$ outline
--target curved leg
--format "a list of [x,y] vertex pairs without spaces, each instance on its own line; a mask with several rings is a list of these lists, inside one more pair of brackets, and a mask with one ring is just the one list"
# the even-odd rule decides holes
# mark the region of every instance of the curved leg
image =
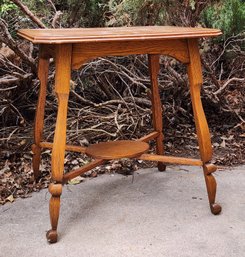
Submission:
[[[149,67],[151,83],[151,94],[152,108],[152,112],[153,126],[155,131],[159,132],[159,136],[156,139],[156,153],[163,156],[164,152],[163,139],[164,139],[163,135],[162,114],[161,102],[159,93],[158,82],[158,75],[160,67],[159,64],[159,55],[155,55],[149,54],[148,57],[149,63]],[[158,170],[161,171],[165,171],[166,167],[167,166],[163,163],[158,161]]]
[[41,150],[40,143],[42,139],[43,128],[44,122],[44,114],[45,108],[46,92],[48,79],[49,61],[49,57],[46,56],[45,49],[44,47],[40,47],[39,64],[38,71],[38,75],[40,82],[40,88],[37,106],[35,118],[34,129],[34,143],[32,146],[33,157],[32,162],[35,180],[37,180],[40,176],[40,171],[39,169],[41,157]]
[[55,57],[56,66],[55,87],[55,91],[57,96],[58,102],[58,108],[56,124],[53,147],[52,152],[51,165],[52,179],[53,183],[50,184],[49,191],[51,193],[50,206],[50,213],[51,229],[47,233],[47,238],[50,243],[55,243],[57,240],[57,229],[59,216],[60,204],[60,198],[62,191],[63,172],[64,168],[64,163],[66,140],[66,128],[67,112],[68,102],[70,83],[71,61],[71,45],[65,44],[67,45],[58,45],[55,52],[56,58]]
[[219,214],[221,211],[221,205],[215,204],[216,190],[216,181],[212,173],[217,169],[215,165],[211,164],[210,163],[212,156],[212,148],[209,130],[204,111],[202,105],[200,93],[202,82],[202,71],[201,67],[200,56],[198,46],[198,39],[188,39],[188,46],[190,58],[190,62],[188,65],[188,72],[190,83],[190,91],[195,122],[199,146],[200,155],[203,162],[203,167],[206,184],[209,200],[211,212],[214,214]]

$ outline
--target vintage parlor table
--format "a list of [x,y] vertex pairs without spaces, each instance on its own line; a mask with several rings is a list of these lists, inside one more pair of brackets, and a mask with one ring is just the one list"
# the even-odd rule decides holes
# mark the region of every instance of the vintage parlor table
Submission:
[[[202,84],[202,71],[198,43],[198,39],[204,37],[212,37],[221,35],[221,31],[216,29],[175,27],[167,26],[153,26],[147,27],[93,28],[63,29],[23,29],[18,31],[19,35],[35,44],[39,44],[39,63],[38,74],[40,81],[40,92],[36,112],[33,151],[33,165],[34,175],[37,180],[40,174],[39,167],[42,148],[52,148],[51,170],[52,176],[52,182],[49,186],[49,191],[51,195],[50,204],[50,211],[51,229],[47,233],[47,240],[52,243],[57,242],[57,229],[60,205],[60,198],[62,191],[62,185],[71,179],[109,160],[123,158],[134,158],[142,160],[157,161],[159,170],[164,171],[166,163],[202,166],[206,183],[211,212],[218,215],[221,211],[221,206],[215,203],[216,183],[212,173],[216,171],[216,166],[211,164],[212,150],[210,135],[200,96],[200,91]],[[71,70],[78,69],[89,60],[103,56],[124,56],[133,54],[148,54],[149,67],[151,83],[152,118],[153,132],[137,140],[124,140],[109,142],[103,142],[85,147],[70,145],[66,144],[66,123],[71,74]],[[159,55],[168,55],[187,65],[191,98],[200,153],[200,159],[183,158],[164,155],[162,123],[162,111],[158,87]],[[58,108],[54,139],[53,142],[45,142],[42,137],[44,121],[44,114],[49,65],[50,58],[54,58],[56,71],[54,89],[57,96]],[[65,151],[72,151],[84,153],[93,158],[92,162],[80,168],[64,174],[64,161]],[[156,141],[156,154],[147,153],[149,147],[148,143],[151,139]]]

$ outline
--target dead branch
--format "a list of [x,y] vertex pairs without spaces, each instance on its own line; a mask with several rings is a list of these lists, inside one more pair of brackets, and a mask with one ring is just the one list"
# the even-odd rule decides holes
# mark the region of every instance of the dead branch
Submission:
[[0,41],[4,43],[11,49],[25,62],[29,65],[34,73],[36,73],[37,69],[34,59],[25,54],[19,47],[15,40],[12,37],[9,32],[7,28],[7,26],[4,20],[0,18]]
[[[123,97],[124,101],[118,99],[116,100],[112,100],[97,104],[94,104],[94,106],[98,108],[99,107],[105,106],[108,105],[124,105],[129,104],[127,105],[132,105],[132,103],[128,102],[131,100],[132,102],[132,98],[130,97]],[[134,103],[133,105],[137,104],[136,103],[140,105],[143,105],[149,108],[150,106],[151,108],[151,101],[147,100],[148,99],[142,98],[134,97]]]
[[238,78],[234,77],[232,78],[227,80],[222,86],[223,87],[220,87],[216,92],[212,93],[216,96],[223,93],[227,86],[232,82],[238,81],[241,82],[245,82],[245,78]]
[[[13,86],[8,88],[2,88],[4,89],[0,88],[0,92],[7,91],[9,91],[13,89],[17,88],[17,86]],[[2,83],[2,79],[0,79],[0,83],[2,84],[4,84],[4,82]],[[6,81],[9,82],[9,81],[10,80]],[[6,82],[5,85],[7,84]]]
[[[34,75],[29,73],[28,74],[22,75],[18,74],[20,75],[18,77],[10,76],[6,76],[2,78],[0,78],[0,83],[1,85],[8,86],[14,84],[18,84],[22,81],[28,80]],[[0,89],[0,91],[6,91],[9,89],[4,88],[2,89]],[[14,87],[10,88],[13,89],[13,88]]]
[[222,51],[219,55],[213,62],[211,66],[212,67],[218,62],[227,50],[229,46],[234,45],[232,46],[236,45],[236,43],[240,42],[240,43],[245,41],[245,32],[242,32],[238,34],[230,37],[226,39],[223,45],[223,49]]
[[71,90],[71,94],[75,96],[77,99],[81,101],[81,103],[89,105],[94,106],[94,103],[93,102],[88,100],[84,98],[78,94],[73,90]]
[[217,80],[217,79],[214,72],[210,67],[210,66],[203,57],[201,59],[203,66],[209,73],[209,75],[212,81],[217,88],[220,88],[221,86],[219,80]]
[[42,21],[33,14],[28,7],[21,2],[22,1],[16,0],[11,0],[14,4],[18,6],[30,19],[41,28],[47,28]]
[[52,21],[52,27],[55,28],[56,28],[56,25],[60,19],[60,18],[63,13],[61,11],[57,11],[54,16],[54,17]]
[[48,1],[52,7],[55,13],[57,12],[57,10],[53,2],[51,1],[53,0],[48,0]]

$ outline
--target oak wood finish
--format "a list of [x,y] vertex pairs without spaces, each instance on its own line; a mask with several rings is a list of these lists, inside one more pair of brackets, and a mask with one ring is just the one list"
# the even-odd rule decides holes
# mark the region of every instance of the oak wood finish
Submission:
[[41,150],[40,143],[42,139],[43,128],[44,124],[44,117],[45,107],[46,95],[48,78],[49,64],[49,56],[47,55],[45,46],[40,46],[39,53],[39,54],[38,77],[40,81],[40,87],[38,101],[36,111],[34,126],[34,143],[32,146],[33,155],[32,166],[33,164],[34,178],[37,180],[40,176],[40,171],[39,169],[41,157]]
[[142,137],[137,140],[139,141],[148,142],[158,137],[159,136],[159,132],[155,131],[153,132],[152,132],[149,134]]
[[217,167],[215,165],[211,164],[205,164],[204,166],[203,164],[204,175],[207,189],[210,206],[211,212],[215,215],[219,214],[222,210],[222,208],[219,204],[215,203],[216,191],[217,186],[216,181],[212,173],[216,171]]
[[83,174],[88,171],[98,166],[102,165],[102,164],[106,161],[101,159],[97,159],[87,164],[82,167],[64,174],[63,179],[63,183],[66,183],[67,181],[72,179],[78,176]]
[[136,27],[125,27],[95,28],[51,29],[22,29],[18,31],[18,35],[23,37],[36,44],[56,44],[88,42],[90,43],[97,42],[107,42],[109,43],[117,41],[131,41],[140,40],[145,42],[149,40],[153,40],[178,39],[195,38],[206,37],[211,37],[218,36],[222,34],[219,29],[197,28],[180,27],[166,26],[138,26]]
[[145,41],[140,40],[134,41],[114,41],[109,43],[109,46],[107,42],[95,42],[75,44],[73,49],[72,64],[72,69],[77,69],[81,67],[84,63],[99,56],[123,56],[133,54],[146,54],[144,53],[153,54],[158,54],[167,55],[173,57],[183,63],[188,63],[189,61],[188,48],[185,39],[167,40],[162,41],[153,39],[147,45]]
[[[221,31],[216,29],[196,28],[185,28],[162,26],[154,26],[152,27],[138,27],[75,29],[49,29],[21,30],[17,33],[24,38],[40,45],[39,68],[40,90],[36,114],[33,151],[33,166],[35,178],[40,175],[39,170],[41,148],[47,148],[52,149],[51,169],[52,179],[49,189],[51,195],[50,204],[50,213],[51,229],[47,233],[47,240],[52,243],[56,242],[58,237],[57,230],[60,206],[60,198],[62,191],[62,184],[75,177],[99,165],[103,164],[106,160],[118,158],[135,158],[143,160],[157,161],[159,170],[165,170],[165,163],[175,163],[179,164],[203,166],[204,175],[207,189],[211,212],[217,215],[221,210],[221,206],[215,203],[216,183],[213,173],[217,170],[216,166],[210,163],[212,156],[212,148],[208,126],[202,105],[200,94],[202,82],[202,74],[200,58],[198,47],[198,37],[211,37],[220,35]],[[102,56],[122,56],[132,54],[148,54],[151,85],[153,132],[135,141],[123,141],[101,143],[87,147],[82,147],[70,145],[66,145],[66,124],[71,70],[79,68],[87,61]],[[201,159],[195,159],[167,156],[163,155],[162,110],[158,88],[159,54],[169,55],[187,65],[190,84],[190,91]],[[43,141],[42,136],[45,100],[48,75],[48,64],[51,57],[55,59],[56,72],[55,81],[55,91],[58,102],[58,109],[54,139],[53,143]],[[64,174],[64,162],[65,150],[85,153],[96,159],[92,162],[78,169]],[[156,140],[157,145],[156,154],[146,154],[149,146],[146,142]]]
[[201,160],[188,158],[176,157],[171,156],[167,156],[152,154],[143,154],[137,159],[148,161],[155,161],[173,164],[189,165],[196,166],[202,166],[203,164],[203,162]]
[[211,161],[212,155],[212,150],[211,139],[207,122],[204,111],[202,105],[200,93],[201,89],[202,82],[202,71],[198,43],[197,39],[188,39],[188,46],[190,58],[190,62],[188,65],[188,73],[190,84],[190,91],[195,122],[201,158],[203,162],[203,167],[206,184],[209,200],[211,211],[214,214],[218,214],[221,210],[221,205],[215,204],[216,188],[216,183],[215,179],[211,173],[215,170],[214,165],[210,166],[209,162]]
[[[66,145],[65,147],[65,151],[77,152],[81,153],[85,153],[86,149],[86,147],[77,146],[71,145]],[[43,148],[52,149],[53,147],[53,143],[47,142],[42,142],[39,144],[41,148]]]
[[149,149],[149,145],[146,143],[142,141],[120,140],[118,141],[102,142],[100,143],[91,145],[87,148],[85,153],[89,156],[90,156],[97,159],[101,159],[108,160],[124,158],[134,158],[141,155],[141,154],[145,152]]
[[[160,68],[160,57],[159,55],[155,55],[149,54],[148,57],[150,75],[151,85],[151,90],[152,112],[152,118],[154,130],[158,132],[159,134],[157,138],[156,139],[156,152],[159,156],[164,154],[164,150],[163,141],[164,140],[163,135],[162,107],[159,93],[158,80],[158,76]],[[165,171],[166,167],[165,163],[159,162],[158,163],[158,170],[161,171]]]
[[[70,88],[71,59],[72,51],[72,44],[66,44],[64,45],[60,45],[56,47],[55,56],[56,75],[55,76],[55,92],[57,96],[58,104],[58,108],[56,124],[54,140],[52,151],[51,163],[52,179],[55,184],[51,184],[50,191],[51,195],[50,204],[50,215],[51,225],[52,229],[47,233],[47,238],[49,242],[53,243],[57,241],[57,230],[59,214],[60,204],[60,198],[63,179],[64,163],[66,140],[66,126],[67,114],[68,100]],[[58,192],[55,190],[57,188]]]
[[49,186],[49,191],[52,196],[50,200],[49,208],[50,214],[51,230],[47,231],[46,238],[47,236],[47,240],[51,243],[53,243],[57,242],[58,235],[57,233],[57,229],[59,217],[60,205],[60,198],[62,191],[62,184],[57,184],[51,183]]

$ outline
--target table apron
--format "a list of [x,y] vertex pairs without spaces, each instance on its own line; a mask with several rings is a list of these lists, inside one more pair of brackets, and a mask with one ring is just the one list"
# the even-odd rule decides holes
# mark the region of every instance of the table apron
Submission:
[[174,58],[183,63],[189,63],[190,60],[189,55],[187,39],[172,39],[168,40],[149,40],[127,41],[101,42],[79,43],[73,44],[72,51],[72,69],[78,69],[86,62],[90,60],[98,57],[109,56],[124,56],[138,54],[160,54],[170,56]]

